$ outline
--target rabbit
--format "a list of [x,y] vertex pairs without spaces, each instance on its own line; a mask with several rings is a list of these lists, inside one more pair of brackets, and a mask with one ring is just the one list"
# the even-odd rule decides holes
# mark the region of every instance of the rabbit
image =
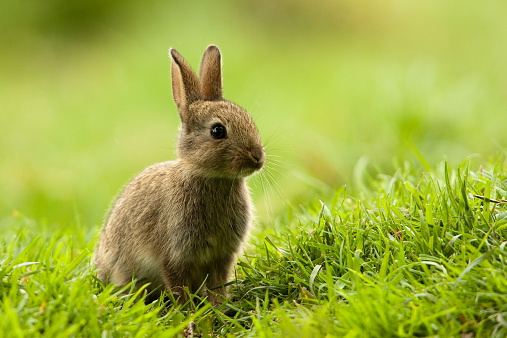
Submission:
[[266,157],[259,133],[251,117],[246,111],[222,97],[222,74],[220,49],[211,44],[204,52],[198,77],[182,56],[174,49],[170,48],[172,89],[181,122],[177,144],[177,159],[148,167],[127,184],[114,203],[101,232],[94,259],[99,279],[105,283],[111,282],[116,285],[126,285],[134,279],[149,284],[147,289],[156,300],[163,291],[171,292],[182,301],[189,298],[184,289],[207,298],[214,305],[222,303],[228,296],[225,285],[236,262],[237,256],[248,235],[253,216],[252,205],[246,178],[263,168]]

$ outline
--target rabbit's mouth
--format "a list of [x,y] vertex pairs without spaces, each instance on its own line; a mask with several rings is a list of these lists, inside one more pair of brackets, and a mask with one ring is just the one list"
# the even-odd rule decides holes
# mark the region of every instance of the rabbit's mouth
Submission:
[[241,170],[237,176],[240,177],[247,177],[254,174],[262,169],[262,166],[261,166],[257,168],[246,168],[242,170]]
[[254,146],[247,150],[244,157],[244,161],[243,165],[246,170],[244,171],[251,170],[250,175],[257,171],[261,170],[264,165],[265,161],[265,152],[262,146]]
[[263,168],[264,162],[259,162],[255,163],[252,163],[249,167],[244,169],[243,172],[244,172],[248,175],[250,175],[256,172],[261,170]]
[[264,151],[255,153],[249,150],[248,156],[243,157],[240,162],[238,166],[237,165],[239,175],[245,177],[251,175],[256,172],[261,170],[263,167],[265,162],[265,158]]

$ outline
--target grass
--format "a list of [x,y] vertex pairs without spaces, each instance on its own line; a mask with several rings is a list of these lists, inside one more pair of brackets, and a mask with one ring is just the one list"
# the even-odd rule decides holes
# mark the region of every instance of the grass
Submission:
[[285,216],[278,216],[270,226],[264,225],[251,236],[245,255],[241,255],[231,286],[232,299],[215,309],[204,300],[196,299],[183,305],[172,305],[170,300],[146,305],[134,296],[123,296],[109,286],[104,287],[96,279],[90,263],[97,229],[90,230],[78,224],[63,226],[37,223],[18,215],[9,233],[2,235],[0,259],[0,332],[8,332],[10,337],[37,336],[59,337],[76,336],[181,336],[190,322],[194,323],[196,336],[297,337],[345,336],[350,337],[406,337],[421,336],[462,337],[507,336],[507,200],[507,161],[503,157],[478,165],[470,159],[454,169],[444,163],[433,166],[403,164],[391,175],[364,172],[356,173],[363,186],[349,192],[345,187],[295,208],[288,208]]
[[[0,275],[0,336],[178,336],[193,320],[197,334],[264,337],[277,336],[506,336],[505,278],[506,176],[507,74],[505,46],[507,2],[483,3],[466,0],[460,3],[404,1],[322,1],[270,1],[240,2],[229,0],[198,3],[180,0],[140,2],[91,0],[85,3],[27,0],[21,3],[0,2],[0,41],[5,52],[0,54]],[[97,282],[90,262],[97,234],[108,203],[126,181],[146,166],[174,158],[174,146],[179,120],[171,99],[168,48],[173,45],[196,67],[206,45],[218,44],[224,55],[224,95],[250,111],[269,149],[272,171],[251,181],[260,221],[239,261],[231,288],[233,299],[216,310],[200,299],[185,305],[145,304]],[[276,185],[276,194],[264,193],[265,185]],[[470,159],[459,165],[470,154],[480,154],[481,161]],[[503,156],[487,160],[500,151]]]

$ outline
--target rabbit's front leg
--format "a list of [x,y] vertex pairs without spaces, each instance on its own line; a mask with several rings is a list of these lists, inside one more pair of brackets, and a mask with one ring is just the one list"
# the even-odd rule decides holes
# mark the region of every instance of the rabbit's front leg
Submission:
[[162,273],[166,291],[174,296],[174,298],[178,300],[178,303],[183,304],[190,298],[184,288],[189,288],[189,280],[187,272],[188,267],[183,266],[178,264],[179,265],[169,262],[164,262],[164,269],[163,273]]
[[214,305],[219,305],[226,299],[230,297],[227,291],[226,283],[228,282],[231,270],[236,260],[235,254],[222,259],[216,261],[212,264],[210,264],[211,269],[209,271],[206,283],[206,294],[204,294],[208,296],[208,301]]

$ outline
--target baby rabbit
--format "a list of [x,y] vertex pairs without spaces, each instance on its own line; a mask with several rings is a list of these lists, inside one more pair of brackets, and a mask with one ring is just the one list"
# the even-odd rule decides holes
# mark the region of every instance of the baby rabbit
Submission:
[[190,292],[205,296],[214,304],[220,304],[223,297],[228,297],[225,287],[239,251],[248,234],[252,218],[252,209],[246,177],[262,169],[265,161],[265,152],[257,129],[251,117],[246,111],[222,97],[221,55],[218,47],[211,45],[206,48],[201,64],[198,78],[189,65],[175,49],[170,48],[172,87],[174,100],[178,109],[181,122],[177,147],[177,159],[148,167],[128,183],[115,202],[104,225],[96,251],[95,262],[99,278],[104,282],[111,282],[117,285],[125,285],[134,279],[150,284],[147,289],[157,298],[163,289],[185,298],[182,287],[187,287]]

